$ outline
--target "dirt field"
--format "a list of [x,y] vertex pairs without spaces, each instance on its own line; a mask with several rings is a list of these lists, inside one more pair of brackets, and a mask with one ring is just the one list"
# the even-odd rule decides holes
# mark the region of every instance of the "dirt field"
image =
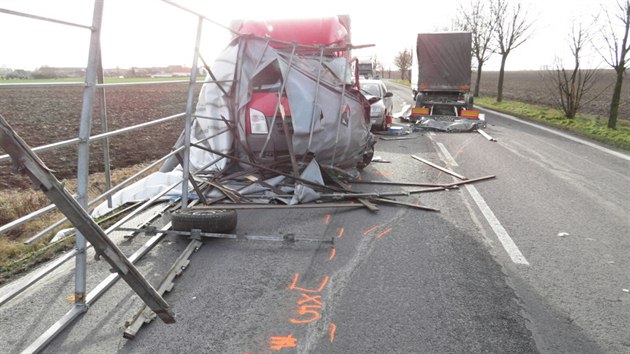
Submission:
[[[21,88],[19,89],[0,89],[0,112],[22,138],[32,147],[78,137],[82,97],[82,88]],[[153,120],[185,111],[187,88],[186,84],[164,84],[158,85],[108,88],[106,97],[109,131],[139,123]],[[112,168],[118,168],[158,158],[169,152],[183,128],[183,120],[178,120],[113,137],[110,141]],[[58,178],[76,177],[76,145],[51,152],[41,153],[40,156],[49,168],[53,169]],[[0,189],[15,188],[31,188],[28,178],[11,173],[10,163],[5,162],[0,165]],[[90,172],[103,171],[102,147],[100,143],[93,143],[90,148],[91,160]],[[97,106],[95,110],[92,131],[93,135],[101,132],[101,124]]]
[[[21,89],[0,89],[0,112],[23,138],[33,147],[78,136],[82,94],[82,88],[25,88]],[[108,117],[110,130],[152,120],[185,111],[187,84],[170,84],[166,85],[138,86],[109,88],[107,92]],[[111,154],[113,168],[121,167],[158,158],[169,152],[183,128],[182,120],[123,135],[111,139]],[[542,104],[553,104],[552,99],[541,78],[541,72],[536,71],[506,72],[503,96],[507,99]],[[41,154],[42,159],[60,178],[75,177],[76,146],[50,152]],[[592,92],[605,91],[600,97],[585,105],[583,112],[607,116],[615,73],[609,70],[599,72],[596,87]],[[15,188],[30,188],[30,182],[23,177],[12,174],[9,163],[2,163],[0,167],[0,189]],[[498,72],[485,72],[482,77],[481,94],[487,96],[496,96]],[[624,81],[620,119],[630,119],[630,77]],[[91,146],[91,171],[102,171],[102,148],[97,142]],[[99,114],[94,114],[93,135],[100,132]]]
[[[505,73],[503,93],[505,99],[537,104],[542,104],[551,106],[555,104],[553,96],[545,84],[542,71],[509,71]],[[615,73],[611,70],[600,70],[597,74],[594,86],[588,95],[584,98],[581,112],[600,116],[607,117],[609,110],[615,78]],[[495,71],[482,72],[480,91],[481,96],[496,97],[499,72]],[[619,119],[630,119],[630,76],[626,75],[623,83]]]

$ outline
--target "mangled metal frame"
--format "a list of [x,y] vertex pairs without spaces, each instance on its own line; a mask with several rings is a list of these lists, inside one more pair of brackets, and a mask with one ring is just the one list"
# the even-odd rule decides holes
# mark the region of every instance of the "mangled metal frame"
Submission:
[[[205,149],[193,149],[190,153],[192,166],[196,166],[213,157],[211,150],[257,163],[269,148],[269,144],[276,129],[276,117],[280,116],[287,125],[282,104],[278,99],[262,148],[255,155],[248,141],[245,125],[246,109],[252,94],[252,80],[271,65],[277,65],[282,75],[281,86],[276,94],[286,94],[291,107],[293,132],[284,128],[293,175],[298,173],[297,159],[312,156],[321,163],[344,168],[352,168],[362,159],[365,152],[372,147],[374,141],[369,130],[369,121],[365,119],[368,103],[358,91],[352,92],[346,88],[351,84],[347,69],[348,65],[343,65],[343,70],[333,68],[341,62],[347,63],[347,59],[326,57],[324,47],[319,47],[319,57],[305,57],[296,53],[297,44],[289,44],[290,51],[283,51],[269,45],[271,40],[248,35],[237,37],[218,59],[213,68],[208,68],[215,78],[234,82],[223,85],[206,84],[202,89],[192,125],[190,140],[196,141],[213,132],[223,129],[230,132],[201,144]],[[219,172],[228,166],[228,161],[224,160],[209,169]],[[176,166],[175,160],[166,161],[161,171],[170,171]],[[348,151],[351,144],[364,147],[363,151]],[[175,147],[183,144],[186,137],[184,132]],[[348,48],[326,48],[326,50],[347,50]]]

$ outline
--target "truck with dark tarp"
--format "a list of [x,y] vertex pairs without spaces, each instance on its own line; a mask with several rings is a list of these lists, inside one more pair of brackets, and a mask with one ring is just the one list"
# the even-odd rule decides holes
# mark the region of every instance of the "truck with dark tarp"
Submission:
[[422,117],[463,118],[478,119],[479,113],[473,109],[473,97],[470,91],[471,80],[472,34],[468,32],[444,32],[440,33],[421,33],[417,35],[415,51],[412,55],[412,63],[411,86],[416,106],[412,109],[411,120],[417,120]]

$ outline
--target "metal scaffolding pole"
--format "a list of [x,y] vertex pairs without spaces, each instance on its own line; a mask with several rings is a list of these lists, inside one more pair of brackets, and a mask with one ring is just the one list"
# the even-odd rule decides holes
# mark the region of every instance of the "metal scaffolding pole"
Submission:
[[[105,179],[105,190],[111,190],[111,174],[110,151],[109,138],[107,137],[102,141],[103,149],[103,159]],[[100,107],[101,132],[106,134],[108,131],[107,107],[106,96],[106,88],[100,85],[97,90],[99,94],[100,102]],[[104,84],[104,71],[102,63],[102,52],[99,44],[97,59],[97,80],[98,84]],[[112,200],[110,195],[107,199],[108,203],[108,207],[112,208]]]
[[198,16],[198,22],[194,53],[191,71],[186,110],[184,136],[184,144],[185,148],[184,153],[183,170],[182,193],[182,208],[186,208],[188,204],[188,182],[190,174],[190,157],[192,114],[194,89],[197,76],[197,65],[199,54],[199,48],[202,34],[203,16]]
[[[88,203],[89,150],[89,139],[91,131],[92,113],[95,92],[96,76],[97,72],[100,43],[100,31],[102,22],[103,8],[103,0],[95,0],[92,24],[89,50],[85,81],[86,85],[84,89],[79,134],[77,169],[77,202],[85,209],[87,209]],[[81,308],[84,311],[88,310],[85,304],[86,282],[86,238],[79,232],[77,232],[75,247],[77,252],[75,260],[76,264],[75,277],[75,307]]]

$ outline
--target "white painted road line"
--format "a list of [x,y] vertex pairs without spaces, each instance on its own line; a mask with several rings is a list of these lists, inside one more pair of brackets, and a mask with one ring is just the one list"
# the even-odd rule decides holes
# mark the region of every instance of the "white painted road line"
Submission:
[[[466,184],[465,186],[468,192],[471,196],[484,216],[486,220],[491,227],[504,248],[514,263],[526,265],[530,265],[517,246],[492,211],[483,198],[472,184]],[[447,163],[453,166],[459,166],[443,144],[439,142],[435,142]]]
[[435,142],[442,153],[447,163],[454,167],[458,167],[459,166],[443,144],[439,142]]
[[576,142],[583,144],[601,151],[611,155],[625,160],[630,161],[630,156],[607,148],[601,146],[585,140],[578,138],[574,136],[557,131],[553,129],[549,128],[543,126],[510,116],[506,114],[484,108],[480,108],[482,109],[491,112],[496,115],[531,126]]
[[514,263],[526,265],[530,265],[517,246],[491,210],[485,201],[473,185],[466,184],[465,187],[477,205],[498,238],[504,248]]

